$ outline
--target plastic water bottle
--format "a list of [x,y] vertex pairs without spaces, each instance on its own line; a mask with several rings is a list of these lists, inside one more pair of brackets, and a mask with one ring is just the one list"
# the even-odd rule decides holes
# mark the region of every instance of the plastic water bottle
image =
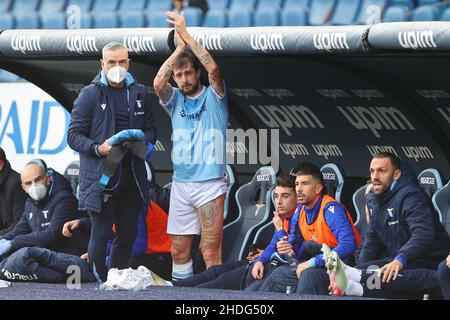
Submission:
[[298,261],[295,256],[295,254],[291,251],[284,255],[287,262],[289,266],[292,271],[296,271],[296,270],[298,266]]

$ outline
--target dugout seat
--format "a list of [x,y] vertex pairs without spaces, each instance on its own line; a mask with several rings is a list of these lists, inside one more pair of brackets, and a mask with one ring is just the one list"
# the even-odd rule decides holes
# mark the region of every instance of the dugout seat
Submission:
[[435,192],[432,199],[433,204],[435,208],[439,215],[439,219],[444,226],[447,232],[450,236],[450,180],[447,184]]
[[423,170],[418,176],[418,182],[420,186],[430,198],[431,199],[436,191],[443,187],[443,184],[441,176],[438,170],[431,168],[430,168]]
[[80,162],[79,160],[75,160],[70,163],[65,170],[63,175],[65,179],[69,182],[72,188],[73,192],[73,193],[77,198],[78,200],[78,188],[79,180]]

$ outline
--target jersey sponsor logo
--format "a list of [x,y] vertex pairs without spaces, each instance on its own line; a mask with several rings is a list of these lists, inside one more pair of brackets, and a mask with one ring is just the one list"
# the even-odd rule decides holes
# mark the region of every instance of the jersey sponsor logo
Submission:
[[223,50],[221,44],[221,35],[219,34],[197,34],[199,35],[194,35],[194,37],[201,46],[208,50],[214,50],[216,51]]
[[330,52],[333,50],[341,50],[350,49],[347,42],[347,34],[344,32],[340,33],[336,32],[331,32],[327,33],[314,33],[313,38],[314,47],[319,50],[324,50]]
[[68,36],[66,39],[66,43],[67,49],[71,52],[76,52],[80,54],[82,54],[88,52],[97,52],[99,51],[96,45],[96,37],[94,36]]
[[436,48],[437,46],[434,40],[434,35],[433,31],[429,30],[425,30],[421,31],[414,31],[398,32],[398,38],[399,44],[404,48],[411,49],[432,48]]
[[22,52],[23,54],[27,54],[27,52],[39,52],[41,51],[40,42],[40,35],[14,35],[11,39],[11,46],[12,50]]
[[123,41],[124,46],[127,48],[129,52],[139,53],[144,52],[155,52],[157,51],[154,45],[154,40],[153,36],[124,36]]
[[252,34],[250,41],[251,48],[256,51],[261,51],[265,52],[272,51],[284,51],[285,49],[283,42],[283,34],[280,33],[276,34]]

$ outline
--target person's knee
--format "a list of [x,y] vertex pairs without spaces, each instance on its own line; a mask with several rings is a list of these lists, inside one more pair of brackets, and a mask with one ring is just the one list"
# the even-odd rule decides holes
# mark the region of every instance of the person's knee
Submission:
[[319,268],[311,268],[303,271],[298,282],[296,293],[299,294],[327,294],[329,285],[329,279],[325,269]]
[[190,249],[183,246],[173,245],[172,244],[171,250],[171,254],[173,262],[179,264],[183,264],[189,262],[191,259],[190,253]]

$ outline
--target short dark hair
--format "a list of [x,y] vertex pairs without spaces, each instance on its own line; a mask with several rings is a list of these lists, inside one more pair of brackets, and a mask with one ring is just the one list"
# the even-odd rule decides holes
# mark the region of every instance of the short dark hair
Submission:
[[181,68],[191,63],[193,67],[196,71],[200,69],[200,62],[198,58],[190,51],[189,50],[185,50],[179,57],[175,65],[175,68]]
[[6,162],[6,155],[3,149],[0,147],[0,161]]
[[377,159],[382,158],[389,158],[395,170],[396,169],[401,169],[401,159],[396,155],[392,153],[388,152],[382,152],[373,156],[374,160],[376,157]]
[[291,172],[292,174],[297,176],[302,175],[310,175],[314,177],[315,179],[319,180],[323,187],[322,190],[322,194],[326,194],[326,186],[323,177],[322,172],[321,172],[319,167],[315,164],[310,162],[302,162],[297,165],[293,168]]
[[284,187],[293,189],[295,192],[295,183],[296,177],[292,175],[284,173],[280,173],[277,175],[276,182],[276,186],[279,187]]

